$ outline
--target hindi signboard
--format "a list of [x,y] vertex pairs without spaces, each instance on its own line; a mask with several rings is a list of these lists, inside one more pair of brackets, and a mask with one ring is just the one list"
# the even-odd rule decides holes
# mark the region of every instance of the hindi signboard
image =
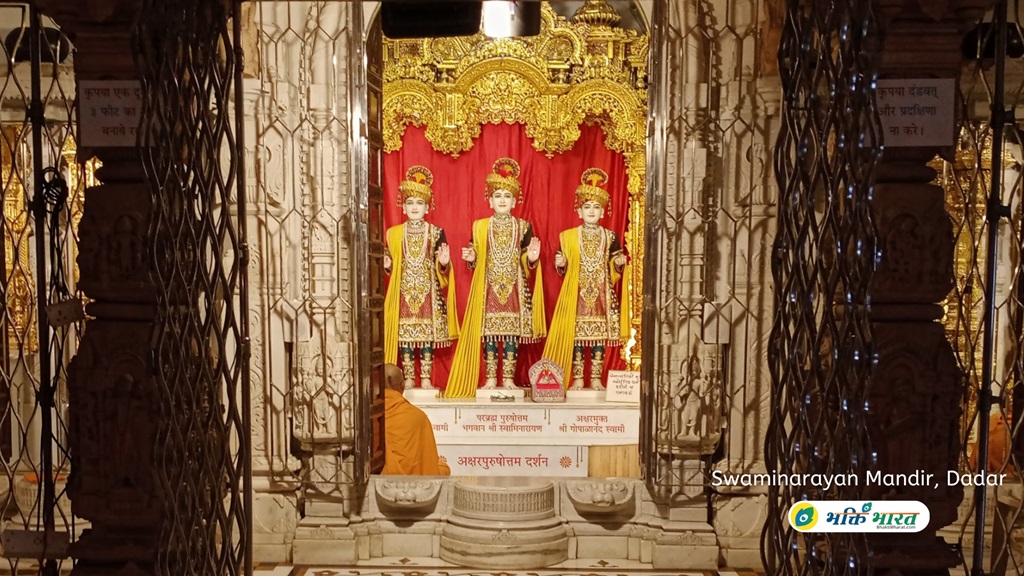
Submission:
[[93,81],[83,80],[78,83],[79,107],[79,136],[81,145],[88,147],[135,147],[142,105],[141,87],[139,81],[113,81],[109,80]]
[[606,392],[606,402],[635,403],[640,403],[640,373],[633,371],[622,371],[610,370],[608,374]]
[[533,406],[509,406],[482,404],[457,408],[440,404],[426,404],[421,406],[431,422],[437,444],[548,445],[620,445],[633,444],[639,442],[639,409],[618,405],[598,408],[592,404],[585,408],[556,404]]
[[498,446],[490,445],[438,445],[439,456],[450,466],[452,476],[531,476],[554,477],[586,477],[589,473],[589,449],[585,446],[515,445]]
[[884,136],[885,147],[941,147],[953,145],[955,136],[954,118],[955,84],[954,79],[888,79],[877,81],[876,100]]

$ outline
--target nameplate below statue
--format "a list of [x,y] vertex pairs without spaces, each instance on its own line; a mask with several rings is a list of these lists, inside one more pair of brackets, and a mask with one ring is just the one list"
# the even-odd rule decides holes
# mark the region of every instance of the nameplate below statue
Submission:
[[476,395],[477,402],[486,403],[522,403],[526,401],[525,391],[522,389],[494,388],[492,389],[478,389]]
[[636,444],[639,440],[639,409],[618,405],[597,407],[587,406],[525,404],[511,405],[476,403],[453,406],[449,404],[432,403],[419,406],[427,415],[432,424],[437,444],[547,445],[619,445]]
[[477,445],[438,445],[439,456],[445,460],[450,467],[452,476],[532,476],[555,477],[587,477],[589,473],[588,449],[584,446],[499,446]]

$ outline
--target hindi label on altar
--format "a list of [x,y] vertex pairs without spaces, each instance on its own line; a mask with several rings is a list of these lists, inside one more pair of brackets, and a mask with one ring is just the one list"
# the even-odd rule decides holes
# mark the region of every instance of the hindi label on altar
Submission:
[[438,444],[439,455],[450,466],[452,476],[535,476],[586,477],[589,472],[588,448],[584,446],[549,446],[545,445],[523,446],[471,445],[444,445]]
[[79,138],[82,146],[110,147],[134,147],[136,144],[142,105],[142,93],[140,83],[136,81],[80,81],[78,85],[79,107]]
[[523,406],[515,407],[485,404],[457,408],[443,405],[429,404],[421,406],[431,422],[437,444],[536,445],[566,446],[571,445],[621,445],[634,444],[639,441],[639,409],[619,405],[594,408],[555,407],[550,404],[531,407]]
[[888,79],[877,81],[876,100],[884,136],[885,147],[936,147],[953,145],[955,140],[954,114],[955,94],[955,81],[951,79]]
[[640,376],[639,372],[609,370],[606,391],[606,402],[635,403],[640,403]]

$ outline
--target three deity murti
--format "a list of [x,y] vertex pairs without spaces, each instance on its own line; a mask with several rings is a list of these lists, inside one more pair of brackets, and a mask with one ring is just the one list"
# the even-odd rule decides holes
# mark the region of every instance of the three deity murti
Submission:
[[[423,220],[433,206],[432,173],[424,166],[412,166],[399,186],[399,203],[407,220],[386,230],[385,272],[391,276],[385,300],[385,362],[402,364],[406,389],[414,387],[418,360],[421,388],[434,388],[432,377],[434,350],[457,343],[445,393],[448,398],[475,397],[480,373],[481,346],[485,372],[484,388],[516,388],[515,374],[520,344],[546,339],[543,357],[561,367],[572,389],[582,389],[588,380],[592,389],[603,389],[601,378],[607,349],[620,346],[629,336],[629,317],[620,310],[619,302],[628,301],[614,286],[627,283],[621,276],[627,261],[617,234],[599,225],[609,206],[608,174],[596,167],[584,171],[573,204],[583,225],[561,232],[553,266],[563,281],[549,331],[545,318],[540,243],[530,223],[510,214],[523,195],[518,162],[510,158],[499,158],[486,178],[486,198],[494,215],[473,222],[471,243],[459,253],[473,274],[466,309],[460,325],[457,317],[455,275],[444,230]],[[590,349],[591,369],[585,378],[586,350]]]

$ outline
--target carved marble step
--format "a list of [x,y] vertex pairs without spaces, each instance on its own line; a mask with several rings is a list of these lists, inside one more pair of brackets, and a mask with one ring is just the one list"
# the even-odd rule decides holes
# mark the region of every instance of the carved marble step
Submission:
[[442,534],[440,542],[440,555],[443,560],[462,566],[501,569],[521,569],[544,568],[568,559],[569,538],[564,526],[556,515],[555,504],[555,487],[551,481],[528,478],[505,477],[455,481],[453,488],[452,512]]

